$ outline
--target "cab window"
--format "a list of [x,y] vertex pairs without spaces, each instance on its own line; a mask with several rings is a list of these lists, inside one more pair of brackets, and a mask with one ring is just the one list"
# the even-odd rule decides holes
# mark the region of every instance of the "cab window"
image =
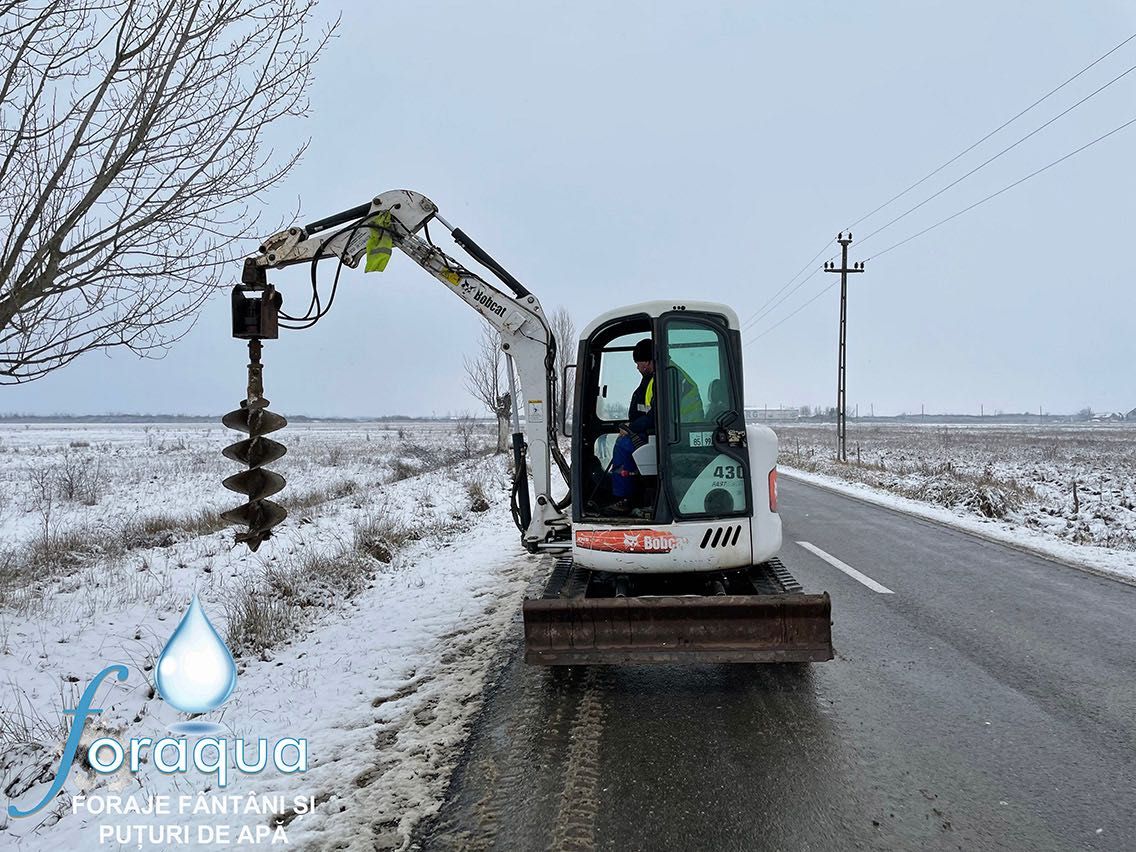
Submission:
[[609,342],[600,353],[599,368],[599,391],[596,404],[596,416],[600,421],[617,422],[626,420],[632,395],[639,385],[642,379],[632,358],[633,347],[639,340],[650,337],[650,332],[638,332],[618,337]]

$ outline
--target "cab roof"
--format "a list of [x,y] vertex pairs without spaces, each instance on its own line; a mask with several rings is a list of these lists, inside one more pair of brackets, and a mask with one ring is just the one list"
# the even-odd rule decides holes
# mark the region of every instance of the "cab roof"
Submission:
[[728,328],[740,331],[740,323],[737,315],[733,309],[725,304],[695,300],[669,299],[643,302],[616,308],[602,314],[591,321],[580,333],[580,339],[586,339],[599,327],[613,320],[628,316],[646,314],[655,318],[672,311],[679,310],[719,314],[727,320]]

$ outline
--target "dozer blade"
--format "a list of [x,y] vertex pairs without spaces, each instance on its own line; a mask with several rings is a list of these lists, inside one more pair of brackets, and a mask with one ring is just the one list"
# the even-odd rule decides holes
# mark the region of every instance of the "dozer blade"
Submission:
[[794,594],[597,598],[526,599],[523,606],[527,663],[542,665],[647,663],[821,662],[833,659],[829,594],[810,595]]

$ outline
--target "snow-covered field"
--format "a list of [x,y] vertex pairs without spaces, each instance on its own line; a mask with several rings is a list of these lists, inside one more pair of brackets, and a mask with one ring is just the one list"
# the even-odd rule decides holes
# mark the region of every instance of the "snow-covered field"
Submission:
[[[214,425],[41,425],[0,427],[0,781],[5,808],[0,817],[0,847],[32,850],[216,848],[281,844],[280,824],[291,849],[398,849],[417,820],[437,806],[504,631],[539,563],[521,551],[509,515],[505,459],[482,453],[491,440],[486,427],[409,424],[303,424],[276,433],[289,454],[270,467],[289,479],[281,498],[291,512],[281,531],[254,554],[232,546],[232,529],[217,522],[216,514],[243,501],[220,487],[220,479],[241,469],[219,452],[241,436]],[[144,747],[139,770],[98,774],[85,762],[86,746],[99,737],[161,739],[183,716],[154,695],[152,668],[194,593],[236,656],[239,680],[228,703],[203,718],[219,723],[228,742],[306,738],[308,771],[286,775],[270,760],[263,774],[231,772],[223,790],[215,772],[161,772]],[[109,677],[98,690],[78,755],[62,795],[30,817],[8,817],[7,804],[29,809],[43,798],[56,772],[77,698],[98,671],[117,662],[130,668],[124,683]],[[120,815],[90,812],[111,807],[115,796],[123,807],[165,806],[168,812]]]
[[849,423],[847,441],[848,464],[835,461],[835,429],[833,425],[775,424],[780,444],[779,467],[865,496],[1106,572],[1136,579],[1136,424],[1051,425],[943,425]]

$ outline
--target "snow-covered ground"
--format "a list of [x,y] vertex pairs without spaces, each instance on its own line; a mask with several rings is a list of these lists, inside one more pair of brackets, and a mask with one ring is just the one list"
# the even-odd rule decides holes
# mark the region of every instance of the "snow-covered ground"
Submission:
[[[540,563],[520,550],[508,512],[506,459],[477,452],[492,436],[460,424],[312,424],[293,425],[278,434],[290,453],[271,467],[288,477],[289,521],[256,554],[232,546],[232,533],[215,515],[242,502],[218,483],[239,468],[219,451],[240,436],[210,425],[8,425],[0,427],[0,779],[4,803],[27,808],[41,801],[55,775],[77,697],[99,670],[117,662],[130,667],[127,681],[104,681],[63,794],[29,818],[0,816],[0,847],[30,850],[225,848],[381,849],[403,847],[415,822],[438,806],[506,628]],[[1104,570],[1136,577],[1136,430],[1120,428],[853,426],[848,466],[834,464],[831,427],[778,426],[782,468],[864,496]],[[238,685],[226,705],[204,717],[220,724],[230,742],[306,738],[308,771],[287,775],[271,764],[261,775],[232,771],[223,790],[210,772],[164,773],[147,752],[137,772],[96,773],[81,759],[97,737],[159,739],[184,717],[153,693],[153,665],[195,592],[238,658]],[[97,814],[117,796],[126,807],[163,801],[172,814]],[[230,826],[228,840],[197,842],[219,826]],[[185,842],[169,827],[187,826]],[[288,847],[271,829],[282,824]]]
[[[283,825],[289,849],[398,849],[414,823],[437,806],[504,632],[539,564],[520,550],[509,514],[505,458],[463,451],[470,436],[454,425],[303,424],[277,433],[290,452],[273,466],[290,480],[281,497],[291,512],[281,531],[254,554],[232,546],[232,529],[216,524],[215,512],[240,505],[241,498],[220,488],[220,479],[240,469],[219,451],[240,436],[216,426],[33,425],[0,427],[0,784],[6,809],[0,816],[0,847],[32,850],[237,847],[240,829]],[[101,736],[161,738],[184,716],[154,695],[152,667],[194,593],[237,657],[236,691],[222,708],[203,717],[219,723],[231,740],[306,738],[309,769],[297,774],[280,773],[271,761],[261,775],[230,771],[228,786],[220,790],[214,773],[163,774],[149,756],[136,771],[99,775],[81,763],[87,744]],[[91,718],[63,794],[31,817],[8,817],[7,804],[28,808],[40,802],[56,772],[71,718],[61,715],[98,671],[117,662],[130,667],[127,681],[105,680],[93,705],[105,711]],[[115,795],[144,807],[154,797],[168,796],[169,814],[91,815],[86,805],[107,806]],[[227,842],[199,843],[198,831],[230,826]],[[280,835],[251,835],[263,845],[281,849]],[[491,438],[482,426],[471,442],[483,448]],[[234,814],[201,813],[229,802]],[[100,828],[133,832],[100,838]],[[186,842],[168,827],[188,826]]]
[[1068,426],[866,424],[851,423],[847,439],[848,464],[835,461],[835,427],[831,425],[775,424],[780,444],[779,467],[802,478],[1096,570],[1136,580],[1136,424]]

